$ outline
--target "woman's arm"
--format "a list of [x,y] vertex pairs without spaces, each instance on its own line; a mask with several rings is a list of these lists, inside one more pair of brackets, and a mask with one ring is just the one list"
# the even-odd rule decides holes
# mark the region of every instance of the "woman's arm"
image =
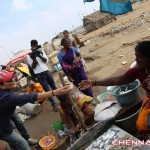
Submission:
[[123,75],[119,75],[121,76],[112,77],[101,80],[97,80],[91,81],[93,86],[95,84],[97,86],[107,86],[120,85],[130,83],[130,81],[126,79],[127,78]]
[[63,63],[60,63],[64,72],[67,76],[70,82],[73,82],[73,78],[71,76],[65,69],[64,67],[63,69]]
[[101,80],[91,80],[93,81],[89,80],[85,80],[83,81],[79,84],[79,88],[82,90],[84,90],[92,86],[111,86],[118,85],[127,84],[131,82],[131,81],[128,80],[125,76],[126,75],[119,75],[121,76],[112,77]]
[[22,94],[12,93],[8,93],[9,96],[7,97],[9,97],[7,101],[4,102],[4,106],[6,103],[8,106],[8,103],[11,107],[11,105],[14,106],[21,106],[27,103],[33,103],[37,100],[45,99],[50,97],[52,96],[59,95],[63,94],[68,93],[71,91],[71,87],[69,86],[64,86],[66,87],[59,88],[55,90],[42,93],[34,93],[34,92],[30,94]]
[[81,60],[82,56],[78,49],[77,49],[74,47],[72,47],[73,51],[78,57],[78,58],[74,60],[74,64],[76,64]]
[[76,60],[77,64],[81,59],[82,57],[81,53],[78,53],[78,58]]
[[71,89],[70,86],[64,86],[66,87],[59,88],[55,90],[50,91],[42,93],[38,93],[37,97],[35,98],[38,100],[51,97],[54,96],[63,94],[68,93],[72,90]]

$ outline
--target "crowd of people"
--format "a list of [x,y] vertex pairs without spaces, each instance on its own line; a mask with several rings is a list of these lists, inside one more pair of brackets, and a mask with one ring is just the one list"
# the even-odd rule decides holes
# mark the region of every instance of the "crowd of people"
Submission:
[[[12,150],[30,150],[29,144],[35,144],[39,141],[31,138],[28,133],[23,123],[16,112],[15,113],[16,106],[21,106],[27,103],[33,103],[38,100],[39,104],[48,99],[48,100],[52,106],[53,110],[57,112],[59,107],[58,106],[54,99],[55,95],[60,102],[60,105],[64,112],[72,121],[75,127],[77,125],[77,121],[74,115],[72,110],[72,106],[67,95],[71,90],[70,86],[66,86],[61,88],[57,88],[52,74],[49,70],[47,64],[49,60],[47,56],[39,44],[37,40],[31,40],[31,52],[27,57],[26,62],[30,69],[31,75],[33,74],[37,82],[31,81],[28,83],[28,87],[27,94],[18,94],[13,91],[17,83],[17,79],[14,71],[8,72],[7,67],[3,67],[0,71],[0,139],[8,142]],[[111,77],[106,79],[100,80],[89,80],[87,76],[83,66],[81,53],[78,49],[77,42],[70,36],[68,30],[63,30],[64,37],[61,41],[61,45],[62,47],[59,51],[57,56],[60,63],[65,74],[72,83],[83,93],[87,96],[93,98],[93,92],[91,88],[93,86],[109,86],[127,84],[138,78],[142,86],[147,93],[147,99],[143,103],[142,109],[139,115],[137,122],[137,128],[141,134],[149,131],[148,124],[150,124],[148,117],[150,108],[150,65],[149,67],[150,59],[150,41],[143,41],[137,44],[135,48],[135,53],[137,65],[127,71],[123,74],[116,77]],[[84,101],[83,98],[80,102],[80,109],[83,113],[85,117],[84,118],[85,124],[89,125],[88,124],[94,116],[92,109],[88,104],[88,101]],[[22,136],[21,136],[14,131],[14,127],[12,123],[13,122]]]
[[[70,86],[68,86],[61,88],[57,88],[53,77],[51,72],[49,70],[47,65],[48,61],[48,57],[42,49],[37,40],[31,40],[31,51],[32,51],[27,57],[26,61],[32,76],[33,77],[37,79],[29,82],[28,85],[27,94],[21,94],[21,95],[14,92],[13,92],[16,87],[17,83],[17,78],[15,74],[15,70],[11,71],[6,67],[8,66],[2,66],[0,73],[0,123],[0,139],[5,141],[8,142],[12,150],[28,150],[30,149],[29,144],[34,144],[38,143],[38,140],[34,139],[31,138],[25,127],[23,123],[16,112],[15,113],[16,106],[21,106],[27,103],[33,103],[36,101],[40,102],[45,100],[48,99],[52,106],[54,111],[58,112],[58,107],[53,97],[56,96],[60,102],[60,104],[65,112],[66,108],[64,109],[65,104],[69,102],[69,100],[66,96],[65,93],[69,93],[71,91]],[[71,78],[75,81],[73,81],[76,86],[80,83],[82,79],[87,79],[87,77],[82,66],[82,64],[79,57],[79,59],[73,64],[77,64],[76,69],[78,66],[78,60],[80,63],[78,75],[79,73],[79,76],[81,71],[81,78],[78,79],[80,80],[73,78],[76,76],[72,77]],[[69,39],[69,33],[66,29],[63,33],[64,33],[64,39]],[[20,132],[21,136],[14,131],[14,123],[19,132]],[[76,47],[75,42],[76,41],[70,38],[72,44]],[[69,110],[69,115],[72,120],[73,121],[74,121],[72,113],[71,114]],[[92,90],[89,87],[90,91],[88,95],[93,96]],[[77,53],[78,57],[80,54],[76,48]],[[85,93],[89,90],[85,90],[85,92],[83,91]],[[74,125],[78,124],[74,122]],[[68,112],[65,114],[68,115]],[[73,48],[75,47],[71,47],[71,49]],[[68,75],[66,71],[66,75]],[[33,81],[37,81],[36,83]],[[64,67],[63,70],[65,71]]]

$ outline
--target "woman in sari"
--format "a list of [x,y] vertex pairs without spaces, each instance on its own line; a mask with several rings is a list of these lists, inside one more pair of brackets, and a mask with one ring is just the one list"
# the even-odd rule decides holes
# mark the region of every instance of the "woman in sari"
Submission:
[[88,80],[84,81],[81,82],[79,88],[83,90],[92,86],[109,86],[118,85],[127,84],[137,79],[141,82],[142,87],[143,87],[147,94],[147,98],[143,101],[143,105],[136,124],[137,125],[137,129],[143,134],[144,133],[149,133],[149,138],[150,136],[150,113],[150,41],[142,41],[144,42],[140,42],[135,48],[135,54],[137,65],[134,67],[130,69],[123,74],[119,76],[115,77],[111,77],[106,79],[95,81]]
[[[58,57],[59,62],[61,65],[64,71],[68,77],[69,79],[73,79],[73,81],[74,85],[78,87],[78,85],[82,80],[86,80],[88,79],[87,77],[84,69],[83,66],[81,59],[81,55],[80,53],[75,47],[71,46],[71,42],[69,38],[63,38],[61,42],[61,44],[63,47],[59,52],[57,57]],[[84,94],[89,96],[93,97],[93,93],[90,87],[84,90],[81,90]]]

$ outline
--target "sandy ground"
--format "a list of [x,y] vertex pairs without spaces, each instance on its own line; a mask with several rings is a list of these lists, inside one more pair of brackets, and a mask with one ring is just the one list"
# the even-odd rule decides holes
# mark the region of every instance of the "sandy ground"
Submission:
[[[118,75],[122,73],[129,68],[130,64],[135,60],[134,52],[134,48],[137,41],[144,40],[150,40],[150,0],[141,3],[137,3],[133,5],[134,11],[127,14],[121,16],[117,16],[117,20],[100,29],[90,33],[84,35],[83,40],[90,40],[90,43],[80,48],[81,52],[84,53],[84,56],[90,56],[96,58],[91,61],[86,61],[89,69],[88,76],[91,79],[100,79],[114,75]],[[57,120],[59,120],[59,113],[53,112],[51,106],[49,102],[45,102],[41,110],[40,114],[24,122],[27,129],[31,136],[40,139],[42,136],[47,135],[52,123]],[[114,27],[130,25],[131,23],[136,22],[140,20],[142,14],[147,15],[147,23],[144,23],[134,28],[128,28],[113,35],[109,34],[103,37],[100,35],[109,31],[113,30]],[[98,87],[97,88],[93,88],[95,97],[103,91],[103,89]],[[124,61],[128,62],[124,66],[120,63]],[[118,56],[123,55],[123,58]],[[32,150],[36,148],[32,147]]]
[[[90,39],[91,42],[89,43],[84,47],[80,48],[80,49],[85,56],[91,56],[98,57],[93,61],[88,61],[87,64],[89,68],[89,73],[88,75],[90,78],[99,79],[110,76],[117,73],[127,69],[134,60],[135,59],[134,52],[134,48],[136,44],[136,41],[145,40],[150,40],[150,1],[146,1],[142,3],[137,3],[133,5],[133,7],[134,11],[127,14],[121,16],[117,16],[117,20],[100,29],[95,31],[88,34],[83,37],[85,39]],[[120,26],[129,25],[133,22],[139,22],[140,18],[140,17],[143,13],[147,16],[147,20],[148,22],[134,28],[128,28],[122,32],[116,33],[113,37],[109,34],[104,37],[100,37],[101,34],[111,30],[115,27]],[[126,65],[123,65],[120,63],[124,61],[128,61]],[[123,54],[123,57],[118,57]],[[130,44],[127,43],[132,43],[130,47]]]

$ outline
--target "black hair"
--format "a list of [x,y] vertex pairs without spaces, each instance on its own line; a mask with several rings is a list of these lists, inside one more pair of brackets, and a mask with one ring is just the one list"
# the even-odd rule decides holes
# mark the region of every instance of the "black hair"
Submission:
[[70,41],[70,39],[68,38],[63,38],[61,41],[61,46],[64,46],[65,45],[66,41]]
[[38,41],[34,39],[32,40],[31,41],[31,47],[34,46],[38,45]]
[[135,48],[135,52],[136,51],[140,52],[143,56],[148,57],[150,57],[150,41],[144,41],[140,42]]
[[64,35],[65,32],[68,33],[70,32],[68,30],[64,30],[63,33]]

